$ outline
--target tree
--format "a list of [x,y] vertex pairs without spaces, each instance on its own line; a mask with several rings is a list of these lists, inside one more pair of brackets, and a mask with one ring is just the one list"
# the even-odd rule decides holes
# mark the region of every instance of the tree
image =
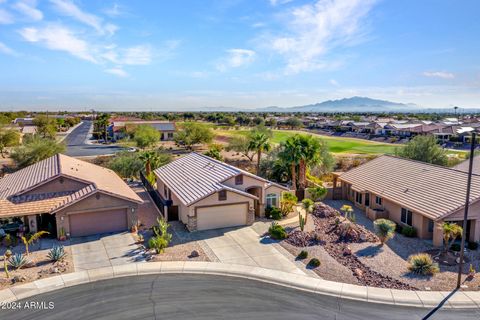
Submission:
[[293,207],[297,204],[298,198],[292,193],[288,192],[284,192],[282,195],[280,203],[280,209],[283,216],[287,216],[291,211],[292,213]]
[[16,163],[19,168],[23,168],[50,157],[58,153],[64,152],[66,148],[64,143],[57,143],[56,141],[48,139],[42,139],[38,137],[34,137],[24,142],[22,146],[17,147],[11,152],[11,157]]
[[223,156],[222,158],[221,152],[223,148],[221,145],[217,144],[212,144],[207,152],[205,152],[205,155],[220,161],[223,161]]
[[108,162],[107,167],[114,171],[123,178],[131,178],[138,177],[140,171],[144,168],[145,164],[140,158],[139,153],[136,153],[124,151],[116,154],[112,159]]
[[306,198],[302,200],[302,206],[304,209],[306,213],[306,214],[304,219],[306,224],[308,218],[308,214],[312,213],[314,208],[314,202],[310,199]]
[[326,196],[327,192],[328,192],[326,188],[322,186],[316,186],[307,189],[308,193],[312,199],[313,201],[317,202],[321,200]]
[[44,235],[49,234],[49,232],[45,231],[40,231],[30,235],[26,235],[21,237],[21,239],[25,246],[26,254],[27,255],[29,255],[29,245],[30,245],[36,241],[41,237]]
[[187,123],[183,124],[182,129],[174,135],[174,141],[179,145],[183,146],[189,150],[193,150],[193,146],[200,144],[210,143],[213,139],[214,135],[210,128],[202,124],[191,122],[193,123]]
[[444,222],[442,226],[443,231],[444,245],[444,249],[445,253],[448,251],[453,243],[457,238],[457,237],[461,237],[463,233],[463,228],[460,226],[454,223]]
[[395,223],[387,219],[378,219],[374,221],[374,229],[376,234],[379,238],[381,242],[381,245],[384,245],[384,243],[394,236],[396,227]]
[[144,163],[145,168],[145,172],[146,176],[150,176],[150,175],[152,171],[152,163],[158,162],[158,154],[154,151],[146,151],[142,153],[141,153],[139,157]]
[[146,149],[144,148],[150,147],[160,140],[160,132],[153,127],[148,125],[140,125],[135,129],[134,134],[134,140],[139,148]]
[[100,115],[95,122],[96,130],[98,135],[101,133],[103,136],[104,141],[107,142],[108,139],[107,134],[107,128],[110,123],[110,118],[109,114],[105,113],[104,113]]
[[293,130],[294,129],[300,128],[304,125],[303,124],[300,119],[299,119],[296,117],[292,117],[288,119],[287,119],[285,123],[288,126]]
[[227,151],[232,151],[232,150],[239,153],[249,159],[250,162],[252,162],[255,155],[254,151],[250,149],[250,142],[248,137],[243,135],[236,135],[231,138],[227,147]]
[[20,143],[20,133],[14,130],[0,130],[0,153],[3,158],[4,154],[5,148],[18,146]]
[[445,150],[440,147],[437,142],[436,138],[432,134],[427,136],[416,136],[410,141],[402,148],[397,148],[397,154],[401,157],[419,161],[434,164],[445,166],[448,162],[448,158]]
[[289,137],[286,141],[281,144],[281,150],[279,154],[280,160],[290,165],[291,174],[292,188],[294,190],[296,190],[297,184],[297,175],[296,171],[300,161],[300,151],[301,153],[300,145],[298,142],[298,135],[294,135],[296,136]]
[[263,152],[267,152],[271,150],[270,138],[267,133],[260,131],[255,131],[251,136],[249,142],[249,147],[251,150],[255,150],[255,151],[257,155],[257,159],[256,174],[259,175],[260,171],[260,167],[261,157]]
[[44,115],[39,115],[34,118],[33,123],[37,128],[36,134],[42,137],[43,138],[54,139],[57,132],[56,120],[52,119],[51,119]]

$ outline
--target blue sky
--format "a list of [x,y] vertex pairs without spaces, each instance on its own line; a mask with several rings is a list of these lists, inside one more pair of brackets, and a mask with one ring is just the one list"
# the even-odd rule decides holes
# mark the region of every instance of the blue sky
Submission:
[[480,18],[480,2],[476,0],[377,0],[266,0],[156,1],[0,0],[0,109],[81,109],[95,108],[101,110],[184,110],[190,108],[223,106],[249,108],[271,106],[287,107],[358,95],[437,108],[446,108],[456,105],[463,107],[480,107]]

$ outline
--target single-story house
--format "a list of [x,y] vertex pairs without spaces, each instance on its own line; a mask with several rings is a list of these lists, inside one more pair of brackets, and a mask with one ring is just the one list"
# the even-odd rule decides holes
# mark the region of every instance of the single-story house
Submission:
[[28,232],[35,232],[39,230],[48,230],[54,237],[63,233],[67,236],[82,236],[127,230],[136,222],[136,212],[138,205],[143,202],[137,194],[115,173],[108,169],[61,154],[57,154],[0,179],[0,218],[10,218],[17,217],[21,218]]
[[279,207],[281,193],[289,189],[243,170],[201,154],[193,152],[155,170],[158,192],[163,199],[170,200],[171,205],[164,211],[169,221],[179,220],[185,224],[190,231],[203,230],[253,224],[255,216],[264,216],[266,207]]
[[147,125],[151,126],[160,132],[160,141],[166,141],[173,140],[176,129],[175,123],[166,121],[147,121],[141,120],[139,121],[114,121],[109,128],[110,135],[115,139],[120,139],[125,137],[127,132],[127,127],[132,127],[140,125]]
[[[407,225],[415,228],[418,237],[425,239],[433,239],[433,245],[440,246],[443,242],[443,236],[442,225],[445,221],[461,223],[463,220],[467,181],[467,173],[459,170],[392,156],[384,155],[368,162],[347,172],[334,174],[334,199],[346,199],[351,201],[358,207],[364,210],[371,219],[385,217],[403,226]],[[480,241],[480,175],[473,176],[467,232],[467,241]]]

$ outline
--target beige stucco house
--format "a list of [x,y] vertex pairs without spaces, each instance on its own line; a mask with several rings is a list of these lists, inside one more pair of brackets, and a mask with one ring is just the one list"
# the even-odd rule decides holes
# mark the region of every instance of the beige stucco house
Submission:
[[193,152],[155,170],[158,192],[170,204],[164,211],[169,221],[176,220],[182,221],[190,231],[203,230],[227,227],[246,225],[253,223],[255,216],[264,216],[266,206],[279,206],[281,193],[289,190],[287,188],[235,167],[201,154]]
[[65,233],[66,236],[85,236],[102,233],[122,231],[126,230],[136,223],[136,212],[138,205],[143,202],[137,194],[118,176],[111,170],[61,154],[53,156],[0,179],[0,219],[19,217],[23,222],[28,231],[45,230],[56,236]]
[[[408,225],[415,228],[418,237],[425,239],[433,239],[434,245],[440,246],[443,242],[442,224],[444,221],[455,222],[461,224],[463,220],[467,181],[467,173],[463,171],[392,156],[385,155],[377,158],[347,172],[334,174],[333,199],[347,199],[366,212],[367,216],[372,219],[381,218],[387,218],[401,225]],[[467,228],[467,241],[480,241],[480,175],[473,176]]]

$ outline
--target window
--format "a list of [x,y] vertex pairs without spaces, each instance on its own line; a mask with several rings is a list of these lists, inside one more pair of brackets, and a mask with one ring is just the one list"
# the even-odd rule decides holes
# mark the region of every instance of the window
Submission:
[[378,205],[382,205],[382,198],[378,196],[376,196],[375,199],[375,203]]
[[243,183],[243,175],[239,175],[235,176],[235,185],[242,185]]
[[433,232],[434,226],[434,221],[429,219],[428,222],[428,232],[431,232],[429,233]]
[[356,197],[355,199],[357,203],[362,204],[362,193],[358,192],[356,192]]
[[401,211],[401,222],[407,225],[412,226],[412,211],[408,210],[404,208],[402,208]]
[[277,194],[273,194],[267,194],[266,199],[266,203],[267,207],[277,207],[278,205],[278,198]]
[[225,190],[220,190],[218,193],[218,199],[219,201],[223,201],[227,200],[227,191]]

